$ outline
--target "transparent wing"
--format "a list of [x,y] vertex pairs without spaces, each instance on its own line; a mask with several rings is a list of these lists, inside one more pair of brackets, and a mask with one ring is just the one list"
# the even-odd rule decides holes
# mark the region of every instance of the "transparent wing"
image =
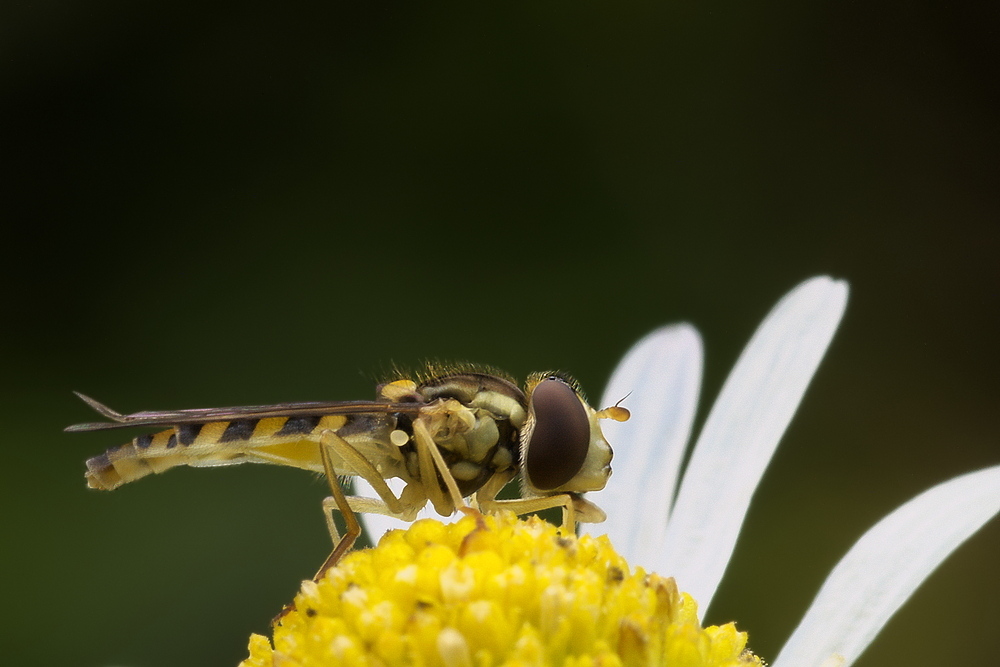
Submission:
[[753,493],[772,455],[799,404],[829,344],[844,312],[848,291],[846,283],[819,276],[800,284],[779,302],[756,331],[726,381],[710,413],[694,449],[669,520],[664,546],[656,569],[675,577],[679,587],[696,598],[702,617],[710,603],[732,553]]
[[136,426],[171,426],[181,424],[193,424],[241,419],[256,418],[367,413],[417,413],[421,406],[416,403],[395,403],[379,401],[300,402],[257,406],[245,406],[180,410],[174,411],[145,411],[124,415],[113,410],[97,401],[78,392],[74,392],[97,412],[114,421],[72,425],[66,428],[66,432],[78,432],[125,428]]
[[605,524],[582,524],[584,531],[593,534],[608,534],[618,551],[633,563],[650,567],[656,562],[664,541],[670,504],[675,491],[680,466],[691,431],[701,383],[703,354],[701,340],[696,330],[687,323],[659,328],[640,340],[624,357],[612,375],[598,408],[614,404],[626,397],[621,403],[631,411],[631,418],[626,422],[603,421],[602,428],[614,451],[613,472],[606,489],[587,495],[609,515]]

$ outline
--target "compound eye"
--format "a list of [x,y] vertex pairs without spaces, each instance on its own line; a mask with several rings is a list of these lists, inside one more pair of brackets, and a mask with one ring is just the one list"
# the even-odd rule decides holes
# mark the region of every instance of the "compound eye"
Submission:
[[536,385],[530,397],[530,411],[534,419],[534,426],[525,447],[524,456],[525,471],[532,486],[540,490],[552,490],[570,481],[582,468],[587,455],[590,441],[590,420],[586,410],[574,389],[560,379],[549,378]]

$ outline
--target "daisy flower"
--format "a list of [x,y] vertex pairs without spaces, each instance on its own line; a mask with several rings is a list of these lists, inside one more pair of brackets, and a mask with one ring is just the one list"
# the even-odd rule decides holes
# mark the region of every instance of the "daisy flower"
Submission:
[[[609,514],[607,523],[587,527],[580,538],[562,535],[545,522],[469,513],[453,525],[422,519],[405,531],[388,529],[406,525],[383,516],[363,515],[370,536],[385,533],[376,549],[352,552],[320,582],[305,581],[292,610],[275,630],[274,644],[255,634],[244,667],[307,667],[311,665],[441,665],[445,667],[556,665],[670,665],[674,667],[733,667],[765,664],[746,648],[747,636],[732,624],[702,627],[701,620],[723,576],[754,492],[841,319],[847,297],[846,283],[819,276],[798,286],[778,303],[756,332],[731,373],[702,428],[682,479],[680,466],[691,433],[701,378],[702,350],[698,334],[689,324],[664,327],[641,340],[625,357],[610,380],[601,405],[612,405],[625,395],[633,419],[603,427],[616,449],[614,478],[605,490],[589,496]],[[836,567],[771,667],[845,667],[853,663],[904,601],[949,553],[1000,510],[1000,466],[959,477],[929,490],[889,515],[863,536]]]
[[[641,340],[627,354],[613,374],[603,398],[605,404],[628,394],[632,420],[605,426],[608,441],[617,444],[612,484],[589,496],[612,518],[605,524],[584,527],[590,533],[606,533],[628,561],[675,578],[679,587],[697,600],[702,614],[709,606],[731,556],[753,494],[840,321],[847,299],[847,284],[820,276],[800,284],[777,304],[752,337],[726,381],[701,430],[682,479],[679,469],[692,429],[701,379],[702,347],[697,330],[686,324],[663,327]],[[854,662],[895,612],[945,557],[1000,510],[1000,466],[967,474],[934,487],[900,507],[867,532],[833,569],[805,616],[771,666],[776,667],[846,667]]]

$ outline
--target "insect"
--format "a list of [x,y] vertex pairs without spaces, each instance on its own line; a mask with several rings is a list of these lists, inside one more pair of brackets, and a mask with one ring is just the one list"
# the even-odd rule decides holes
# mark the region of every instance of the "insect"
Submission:
[[[580,494],[603,489],[611,473],[612,450],[600,430],[599,419],[628,420],[628,410],[617,405],[598,411],[588,405],[575,381],[562,373],[541,373],[530,376],[523,390],[506,377],[470,367],[450,372],[433,372],[380,384],[374,401],[314,402],[121,414],[82,394],[76,394],[110,422],[79,424],[65,430],[75,432],[146,426],[167,427],[159,432],[141,435],[86,462],[88,487],[105,490],[181,465],[200,467],[256,462],[290,466],[325,474],[332,494],[321,503],[334,548],[316,575],[318,579],[352,547],[361,530],[354,512],[378,513],[410,521],[429,502],[442,517],[467,507],[465,499],[471,497],[482,512],[508,509],[520,514],[558,507],[563,509],[563,525],[572,531],[576,521],[597,523],[606,519],[603,511]],[[360,476],[374,488],[378,498],[346,496],[338,477]],[[496,496],[520,472],[521,498],[500,500]],[[333,521],[334,508],[344,516],[346,530],[342,537]],[[399,477],[405,484],[398,496],[385,481]]]

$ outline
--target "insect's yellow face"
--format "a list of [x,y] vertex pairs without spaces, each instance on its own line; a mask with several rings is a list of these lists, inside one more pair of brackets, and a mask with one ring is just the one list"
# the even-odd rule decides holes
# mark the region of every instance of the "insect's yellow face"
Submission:
[[577,492],[597,491],[604,488],[612,472],[611,463],[613,455],[612,449],[604,436],[599,423],[599,412],[585,404],[588,413],[590,429],[590,439],[587,455],[579,472],[568,482],[558,489],[562,491]]
[[612,450],[600,429],[599,419],[610,418],[623,421],[629,417],[626,409],[617,407],[597,412],[587,404],[576,387],[565,379],[557,376],[549,376],[530,386],[528,418],[520,436],[523,485],[534,495],[550,495],[558,493],[579,493],[603,489],[611,473]]

